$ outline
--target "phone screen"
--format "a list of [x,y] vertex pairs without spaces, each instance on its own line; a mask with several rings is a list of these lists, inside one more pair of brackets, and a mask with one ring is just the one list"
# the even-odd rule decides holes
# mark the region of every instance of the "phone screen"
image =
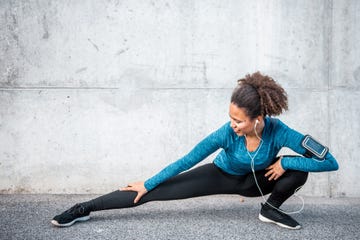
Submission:
[[325,156],[328,150],[328,148],[324,146],[311,137],[312,136],[307,135],[304,140],[303,145],[305,148],[317,157],[321,159],[323,159]]
[[313,139],[312,138],[308,138],[307,142],[306,143],[307,147],[308,146],[315,151],[318,155],[322,155],[326,149],[326,148],[317,142]]

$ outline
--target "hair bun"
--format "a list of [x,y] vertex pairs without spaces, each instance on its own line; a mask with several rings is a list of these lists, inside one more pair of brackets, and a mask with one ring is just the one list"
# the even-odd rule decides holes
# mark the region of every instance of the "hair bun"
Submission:
[[[264,116],[268,115],[269,116],[280,115],[283,111],[288,109],[288,104],[287,95],[285,91],[275,80],[270,77],[266,75],[262,75],[259,71],[255,72],[256,73],[246,75],[245,78],[238,80],[238,87],[234,91],[231,100],[233,102],[239,106],[244,108],[247,110],[248,114],[252,119],[260,115]],[[247,105],[245,106],[240,106],[241,105]]]

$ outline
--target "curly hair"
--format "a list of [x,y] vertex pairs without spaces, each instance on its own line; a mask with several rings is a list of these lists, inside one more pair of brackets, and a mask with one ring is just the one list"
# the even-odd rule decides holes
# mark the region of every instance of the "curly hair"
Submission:
[[274,80],[270,76],[263,75],[259,72],[254,72],[256,73],[246,75],[245,78],[238,80],[238,86],[234,90],[231,97],[231,102],[238,106],[239,108],[243,108],[251,119],[253,119],[259,116],[273,116],[280,115],[283,111],[288,110],[288,103],[287,94],[283,88]]

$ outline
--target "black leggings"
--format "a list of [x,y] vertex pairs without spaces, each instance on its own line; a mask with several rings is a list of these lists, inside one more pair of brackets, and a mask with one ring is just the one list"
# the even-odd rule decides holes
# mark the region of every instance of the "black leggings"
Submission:
[[[118,190],[89,201],[85,203],[92,211],[96,211],[110,209],[115,209],[133,207],[152,201],[175,200],[217,194],[237,194],[249,197],[257,197],[261,195],[257,187],[252,173],[241,176],[236,176],[228,174],[224,172],[212,163],[209,163],[173,177],[166,181],[144,195],[138,203],[134,204],[133,202],[137,194],[136,192]],[[276,207],[278,207],[292,195],[294,194],[295,190],[301,186],[306,182],[308,174],[307,172],[289,170],[284,173],[279,179],[270,181],[265,176],[266,170],[255,172],[258,183],[264,195],[270,193],[271,194],[267,202]]]

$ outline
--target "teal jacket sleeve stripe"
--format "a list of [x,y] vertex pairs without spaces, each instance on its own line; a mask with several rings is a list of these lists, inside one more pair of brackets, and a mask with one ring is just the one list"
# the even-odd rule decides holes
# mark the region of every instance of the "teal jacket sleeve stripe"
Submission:
[[[298,157],[282,157],[281,164],[285,171],[289,169],[309,172],[335,171],[339,168],[338,164],[336,160],[331,153],[327,153],[324,160],[320,161],[319,159],[313,158],[308,158],[300,156]],[[302,147],[301,143],[304,137],[305,136],[296,131],[288,127],[279,120],[276,125],[277,132],[275,137],[276,139],[276,143],[280,145],[280,147],[287,147],[302,155],[307,151]]]
[[189,169],[223,146],[226,145],[226,139],[227,133],[230,128],[225,124],[220,128],[216,131],[212,133],[195,146],[188,154],[176,161],[172,163],[166,167],[154,176],[145,182],[145,188],[149,191],[153,189],[161,183],[174,176],[180,173]]

